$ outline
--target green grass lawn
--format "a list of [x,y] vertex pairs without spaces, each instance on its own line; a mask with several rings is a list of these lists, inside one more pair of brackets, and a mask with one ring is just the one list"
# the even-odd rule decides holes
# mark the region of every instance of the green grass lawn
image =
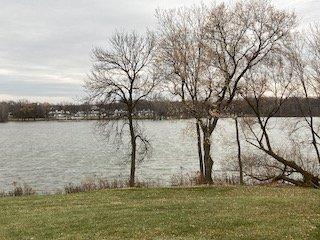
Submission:
[[287,187],[283,188],[269,187],[213,187],[211,188],[141,189],[121,190],[109,190],[71,195],[39,196],[16,198],[0,198],[0,239],[300,239],[320,239],[320,191],[317,190]]

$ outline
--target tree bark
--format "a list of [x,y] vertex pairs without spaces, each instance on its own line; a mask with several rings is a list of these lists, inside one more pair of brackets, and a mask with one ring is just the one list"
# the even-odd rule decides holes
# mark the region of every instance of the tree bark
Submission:
[[314,117],[310,116],[310,129],[312,136],[312,143],[314,147],[317,157],[319,163],[320,165],[320,152],[318,147],[318,143],[315,135],[315,130],[313,129],[315,129],[314,125],[313,118]]
[[212,174],[213,162],[213,161],[211,157],[211,141],[210,137],[211,135],[206,131],[204,131],[203,134],[203,142],[204,156],[205,174],[205,179],[204,179],[206,184],[213,184]]
[[197,140],[198,152],[199,160],[200,174],[201,182],[205,181],[204,180],[204,172],[203,157],[202,150],[201,133],[200,126],[198,122],[196,123],[197,135]]
[[241,146],[239,132],[239,126],[238,119],[236,116],[235,120],[236,130],[236,135],[238,150],[238,158],[239,170],[240,184],[243,185],[244,185],[243,172],[243,166],[241,156]]
[[289,161],[278,155],[270,149],[268,150],[261,148],[264,152],[266,152],[269,156],[273,156],[272,157],[286,166],[288,166],[291,168],[295,170],[303,176],[303,182],[299,185],[307,187],[319,188],[320,186],[320,179],[316,176],[315,176],[311,173],[305,170],[294,162],[295,161]]
[[130,187],[134,187],[135,185],[135,179],[136,161],[136,138],[134,130],[132,114],[130,112],[128,117],[129,123],[130,132],[131,144],[131,165],[130,178],[129,185]]

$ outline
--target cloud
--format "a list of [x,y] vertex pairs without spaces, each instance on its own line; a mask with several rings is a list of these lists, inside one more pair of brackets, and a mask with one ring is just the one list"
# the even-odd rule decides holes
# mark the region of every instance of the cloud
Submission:
[[39,102],[47,102],[55,104],[66,103],[73,103],[80,102],[79,99],[75,98],[67,97],[60,97],[44,96],[46,97],[33,95],[28,96],[28,95],[23,96],[17,95],[19,96],[14,95],[4,94],[0,94],[0,101],[20,101]]
[[297,14],[299,22],[300,22],[301,28],[306,28],[309,24],[320,21],[320,1],[318,0],[289,0],[279,1],[275,0],[273,1],[275,5],[285,9],[288,9],[295,12]]
[[23,77],[11,77],[13,78],[0,79],[0,89],[2,89],[4,93],[1,94],[6,94],[24,97],[29,96],[35,95],[44,97],[47,96],[51,97],[55,96],[64,97],[77,97],[75,96],[81,97],[82,91],[81,85],[67,84],[59,84],[46,81],[32,81]]
[[[199,0],[90,0],[48,0],[44,1],[34,0],[1,0],[0,19],[1,24],[0,33],[0,94],[33,99],[37,99],[37,95],[44,99],[47,93],[48,99],[52,99],[52,94],[61,97],[71,99],[75,98],[82,93],[81,87],[86,76],[90,71],[91,60],[90,62],[91,49],[95,46],[102,46],[106,44],[106,39],[117,29],[135,29],[143,32],[147,27],[152,29],[155,25],[154,13],[156,8],[171,8],[196,4]],[[320,18],[320,1],[310,0],[287,0],[277,1],[272,1],[279,7],[297,11],[304,25]],[[202,2],[211,4],[212,0],[205,0]],[[26,91],[23,95],[23,88]]]
[[86,77],[86,76],[80,73],[68,73],[60,74],[50,73],[51,71],[47,71],[34,69],[23,71],[18,71],[14,69],[10,70],[11,69],[1,69],[0,67],[0,79],[19,78],[24,78],[26,82],[40,82],[38,83],[44,82],[58,84],[73,84],[77,85],[81,84]]

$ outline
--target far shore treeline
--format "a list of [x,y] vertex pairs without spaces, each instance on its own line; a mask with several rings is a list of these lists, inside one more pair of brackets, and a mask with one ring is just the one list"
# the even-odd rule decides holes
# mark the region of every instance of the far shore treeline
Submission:
[[[54,104],[35,102],[21,101],[0,102],[0,122],[15,121],[55,120],[101,120],[108,118],[121,119],[126,109],[122,103],[118,103],[94,105],[89,103],[76,104],[68,103]],[[151,101],[140,101],[136,109],[136,118],[160,120],[171,119],[188,119],[194,117],[190,113],[183,108],[182,103],[177,101],[159,100]],[[315,117],[320,117],[320,98],[308,99],[308,103],[305,98],[290,98],[282,105],[280,110],[276,114],[277,117],[303,117],[308,108],[312,107],[312,112]],[[224,117],[240,116],[253,116],[254,113],[246,101],[240,99],[234,101],[232,105],[224,111]],[[267,110],[274,102],[274,98],[264,98],[261,109],[262,113]]]

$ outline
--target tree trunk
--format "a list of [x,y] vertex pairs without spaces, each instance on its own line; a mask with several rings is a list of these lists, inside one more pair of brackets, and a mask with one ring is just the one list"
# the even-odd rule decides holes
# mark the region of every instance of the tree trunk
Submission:
[[319,163],[320,165],[320,154],[317,141],[314,128],[314,121],[312,116],[310,116],[310,129],[312,136],[312,143],[314,147],[317,157]]
[[266,127],[262,122],[260,117],[259,115],[258,120],[259,124],[264,135],[265,142],[267,146],[265,147],[263,143],[259,142],[259,146],[255,146],[276,160],[281,163],[286,167],[289,167],[295,171],[296,173],[300,173],[303,177],[303,181],[295,180],[283,175],[276,177],[275,180],[281,179],[294,184],[298,186],[310,187],[319,188],[320,186],[320,179],[311,172],[310,173],[307,169],[306,171],[303,166],[299,166],[295,161],[290,161],[274,152],[272,148],[269,136],[267,132]]
[[236,116],[235,120],[236,130],[236,135],[238,150],[238,158],[239,170],[240,184],[243,185],[244,185],[243,172],[243,166],[241,156],[241,146],[239,132],[239,126],[238,119]]
[[203,141],[204,157],[205,175],[205,179],[204,179],[206,184],[213,184],[212,173],[213,161],[211,157],[211,138],[210,140],[211,135],[206,131],[203,131]]
[[289,161],[278,155],[274,152],[272,150],[268,150],[261,148],[261,150],[262,150],[272,157],[286,166],[288,166],[293,169],[297,172],[301,174],[303,177],[303,182],[300,182],[300,184],[294,184],[306,187],[310,187],[319,188],[320,186],[320,181],[319,177],[316,176],[309,172],[305,170],[294,162],[295,161]]
[[201,135],[200,126],[198,122],[196,123],[197,135],[197,140],[198,150],[199,162],[200,172],[201,184],[204,180],[204,170],[203,161],[202,148]]
[[314,176],[310,175],[312,176],[308,175],[310,176],[304,176],[304,185],[305,187],[320,188],[320,179],[318,177]]
[[130,133],[131,143],[131,165],[130,178],[129,185],[130,187],[134,187],[135,185],[135,178],[136,160],[136,138],[134,130],[132,115],[132,114],[128,113],[130,114],[128,118],[129,122]]

